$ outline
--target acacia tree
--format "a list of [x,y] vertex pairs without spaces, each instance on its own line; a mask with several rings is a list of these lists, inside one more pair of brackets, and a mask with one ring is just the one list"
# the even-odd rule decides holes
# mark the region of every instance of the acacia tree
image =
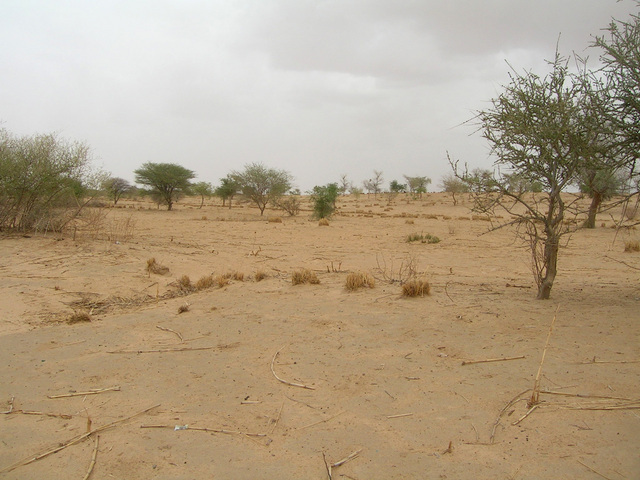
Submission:
[[159,202],[167,205],[168,210],[172,210],[173,203],[177,201],[181,195],[187,193],[191,183],[190,181],[195,177],[195,173],[179,165],[171,163],[151,163],[149,162],[144,164],[138,169],[134,171],[135,175],[135,182],[145,186],[150,187],[150,192]]
[[382,171],[374,170],[374,174],[373,178],[363,181],[363,185],[367,192],[374,194],[374,198],[382,191],[382,187],[384,180]]
[[[504,87],[504,92],[492,101],[491,108],[478,112],[476,118],[482,135],[490,144],[492,153],[496,156],[495,164],[497,172],[490,178],[475,179],[468,173],[459,174],[455,161],[449,160],[458,177],[470,183],[475,193],[474,210],[494,215],[497,209],[505,210],[516,219],[510,222],[518,227],[518,231],[528,240],[532,255],[532,268],[538,288],[537,299],[548,299],[556,276],[559,248],[562,237],[571,230],[570,216],[578,214],[578,196],[563,195],[563,191],[574,182],[579,172],[596,164],[602,156],[597,153],[607,146],[602,143],[602,132],[607,131],[606,122],[596,114],[592,106],[592,99],[584,90],[585,80],[569,75],[567,61],[558,54],[550,65],[551,70],[544,78],[530,72],[520,73],[511,71],[509,84]],[[514,174],[541,184],[543,193],[537,195],[510,189],[507,175]]]
[[431,179],[425,176],[417,176],[413,177],[404,175],[406,181],[409,188],[410,193],[415,196],[421,197],[423,193],[426,193],[428,185],[431,184]]
[[118,205],[117,204],[122,195],[126,193],[131,190],[132,186],[127,180],[119,177],[110,177],[103,183],[103,187],[109,197],[114,201],[114,205]]
[[205,199],[210,197],[214,194],[213,189],[211,183],[202,181],[203,182],[198,182],[192,185],[190,189],[191,192],[197,195],[200,195],[201,199],[201,203],[199,209],[203,207]]
[[245,195],[258,206],[262,217],[266,206],[270,203],[276,206],[279,198],[292,188],[292,175],[283,170],[272,169],[258,163],[253,163],[245,166],[243,172],[235,171],[229,175],[237,184]]
[[453,201],[454,206],[457,205],[458,201],[456,197],[456,194],[468,193],[470,190],[469,185],[464,181],[458,178],[452,174],[447,174],[442,178],[441,185],[442,190],[445,192],[451,193]]
[[215,195],[221,198],[223,202],[223,206],[225,206],[226,201],[229,200],[228,208],[231,209],[232,207],[232,200],[240,188],[238,184],[230,175],[226,177],[221,179],[221,183],[214,191],[214,195]]

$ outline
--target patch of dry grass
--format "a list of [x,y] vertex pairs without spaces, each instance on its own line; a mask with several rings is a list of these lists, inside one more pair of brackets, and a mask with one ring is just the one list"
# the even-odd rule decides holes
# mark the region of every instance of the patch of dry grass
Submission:
[[640,241],[636,240],[628,240],[630,241],[625,241],[625,247],[624,251],[627,252],[639,252],[640,250]]
[[268,223],[283,223],[282,219],[281,217],[277,217],[273,216],[275,217],[268,217]]
[[197,281],[195,285],[195,289],[199,291],[208,289],[212,287],[215,283],[214,279],[212,275],[207,275],[202,277]]
[[169,268],[157,262],[154,257],[147,260],[147,271],[150,275],[152,273],[160,275],[166,275],[170,272]]
[[320,280],[315,273],[308,269],[301,269],[293,272],[292,277],[292,285],[305,284],[319,284]]
[[268,276],[266,272],[262,270],[257,270],[259,271],[256,271],[254,278],[256,282],[258,282],[264,279]]
[[66,319],[66,323],[71,324],[81,323],[86,322],[91,322],[91,315],[87,312],[83,312],[77,311],[72,314]]
[[415,297],[419,296],[423,297],[430,294],[430,285],[427,280],[423,279],[414,279],[407,282],[402,285],[402,295],[408,297]]
[[350,291],[354,291],[360,288],[368,287],[369,288],[374,288],[375,284],[375,279],[370,275],[366,273],[362,272],[353,272],[347,275],[345,288]]
[[177,280],[177,284],[180,291],[184,293],[190,293],[196,290],[196,288],[191,281],[190,277],[187,275],[183,275]]
[[329,222],[328,219],[324,218],[321,218],[318,223],[319,226],[329,226]]

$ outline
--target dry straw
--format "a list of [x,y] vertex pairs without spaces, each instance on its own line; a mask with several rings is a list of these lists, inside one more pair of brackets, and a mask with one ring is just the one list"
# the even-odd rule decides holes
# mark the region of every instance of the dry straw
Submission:
[[89,313],[85,312],[75,312],[68,317],[67,316],[66,322],[69,324],[74,324],[78,323],[89,322],[91,321],[91,317]]
[[329,226],[329,222],[328,219],[324,218],[321,218],[318,223],[319,226]]
[[169,273],[169,268],[158,263],[155,258],[151,258],[147,260],[147,270],[149,274],[154,273],[154,274],[165,275]]
[[625,247],[624,251],[627,252],[639,252],[640,250],[640,241],[636,240],[625,241]]
[[283,223],[283,222],[281,217],[269,217],[268,219],[268,223]]
[[354,291],[360,288],[368,287],[369,288],[373,288],[375,285],[375,279],[370,275],[366,273],[362,272],[355,272],[348,274],[346,280],[346,289],[350,291]]
[[258,282],[268,277],[266,272],[262,270],[258,270],[255,274],[254,278],[256,282]]
[[402,285],[402,295],[408,297],[417,297],[419,296],[423,297],[430,294],[430,285],[427,280],[421,279],[414,279],[407,282]]
[[308,269],[300,269],[302,270],[297,270],[293,272],[292,277],[292,285],[307,284],[319,284],[320,280],[315,273]]

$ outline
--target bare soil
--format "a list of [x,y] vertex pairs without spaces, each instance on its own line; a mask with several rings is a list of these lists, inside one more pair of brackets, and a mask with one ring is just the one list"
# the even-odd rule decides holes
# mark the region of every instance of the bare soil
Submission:
[[[248,203],[235,204],[231,210],[211,201],[199,210],[199,199],[186,199],[169,212],[144,202],[122,201],[118,208],[88,210],[84,224],[74,232],[0,238],[0,452],[0,477],[8,479],[64,479],[85,477],[100,436],[91,479],[328,479],[331,464],[333,479],[443,479],[640,478],[640,252],[624,253],[624,240],[639,239],[636,231],[617,233],[604,215],[595,230],[580,230],[561,248],[558,275],[550,301],[537,301],[528,250],[509,227],[487,234],[491,223],[470,213],[468,201],[454,206],[447,194],[430,194],[419,200],[377,198],[340,199],[340,210],[327,227],[309,219],[309,210],[293,218],[268,209],[263,217]],[[401,297],[401,283],[413,274],[430,282],[431,295],[413,298]],[[542,369],[540,403],[526,418],[529,400],[554,314],[556,318]],[[194,285],[202,276],[231,274],[227,284],[191,292],[177,281],[186,274]],[[374,275],[376,286],[351,292],[344,287],[348,273],[360,271]],[[302,268],[316,273],[320,283],[292,285],[292,273]],[[436,235],[440,243],[405,242],[414,233]],[[166,276],[147,272],[148,259],[170,268]],[[478,364],[472,361],[524,357]]]

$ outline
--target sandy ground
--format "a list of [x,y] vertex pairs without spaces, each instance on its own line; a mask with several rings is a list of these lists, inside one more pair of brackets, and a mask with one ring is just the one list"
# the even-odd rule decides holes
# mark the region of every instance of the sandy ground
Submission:
[[[143,203],[122,202],[122,208],[88,212],[89,226],[74,234],[0,238],[0,410],[0,477],[5,479],[84,478],[99,438],[92,479],[327,479],[327,466],[359,453],[331,471],[333,479],[443,479],[640,478],[640,274],[622,262],[639,267],[640,253],[624,253],[623,241],[638,237],[637,231],[618,235],[608,226],[576,233],[561,251],[558,277],[550,301],[536,301],[528,253],[509,228],[484,235],[489,225],[443,194],[430,194],[421,200],[341,199],[340,212],[327,227],[310,220],[308,210],[277,223],[266,220],[281,213],[267,210],[264,217],[247,203],[229,209],[210,202],[199,210],[196,199],[180,202],[171,213]],[[240,271],[245,278],[187,295],[178,295],[177,279],[187,274],[193,282],[205,275]],[[431,281],[432,294],[422,298],[402,298],[397,278],[408,263]],[[539,407],[515,426],[525,413],[555,310],[557,315],[542,371],[541,388],[564,394],[541,393]],[[377,277],[375,288],[349,292],[344,288],[348,272],[365,271]],[[320,285],[292,285],[291,273],[300,267],[316,271]],[[438,244],[406,243],[410,233],[430,233],[442,239]],[[153,257],[171,270],[167,275],[148,274],[146,264]],[[75,311],[90,311],[92,321],[70,324],[65,321]],[[92,395],[49,397],[113,387],[120,388]],[[466,364],[462,362],[524,356],[508,361]],[[23,466],[19,464],[60,447],[67,447]],[[92,428],[100,432],[68,444]],[[258,270],[268,275],[256,282]]]

